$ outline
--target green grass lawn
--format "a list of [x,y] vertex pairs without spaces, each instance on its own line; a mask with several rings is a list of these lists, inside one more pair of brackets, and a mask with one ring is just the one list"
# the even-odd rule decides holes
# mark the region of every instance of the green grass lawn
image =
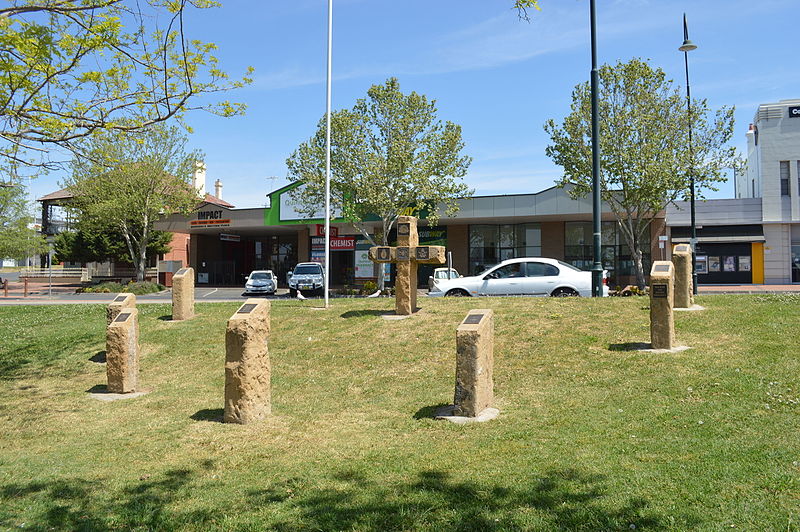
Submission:
[[[197,304],[198,316],[188,322],[171,323],[169,305],[139,305],[142,351],[140,384],[152,392],[140,398],[107,403],[91,398],[87,391],[105,383],[105,310],[103,306],[0,307],[0,528],[40,530],[561,530],[800,530],[800,298],[789,296],[706,296],[698,299],[707,311],[676,314],[677,342],[693,348],[673,355],[624,350],[627,343],[649,341],[647,298],[565,299],[421,299],[422,310],[409,320],[385,321],[379,314],[394,308],[392,299],[335,300],[328,311],[311,309],[320,302],[274,301],[271,342],[273,415],[267,420],[246,426],[222,424],[225,323],[238,304]],[[456,326],[471,307],[495,309],[495,393],[501,417],[488,423],[459,426],[429,418],[434,408],[453,401]]]

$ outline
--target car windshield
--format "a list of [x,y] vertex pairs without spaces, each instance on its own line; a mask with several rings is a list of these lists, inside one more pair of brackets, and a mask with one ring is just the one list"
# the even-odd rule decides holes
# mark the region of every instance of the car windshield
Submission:
[[293,275],[321,275],[321,267],[317,265],[300,265],[295,268]]
[[583,271],[575,266],[566,262],[558,261],[560,265],[575,271]]
[[[436,279],[446,279],[448,278],[448,274],[447,270],[438,270],[440,271],[436,271],[435,276]],[[458,278],[458,274],[456,270],[450,270],[450,274],[449,277],[450,279],[454,279]]]
[[269,280],[273,278],[273,276],[271,272],[253,272],[250,276],[250,280]]

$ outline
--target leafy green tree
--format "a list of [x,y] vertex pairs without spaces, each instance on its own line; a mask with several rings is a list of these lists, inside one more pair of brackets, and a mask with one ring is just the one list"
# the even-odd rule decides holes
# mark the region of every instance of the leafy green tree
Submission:
[[7,0],[0,12],[0,167],[53,167],[52,154],[65,150],[76,152],[83,145],[75,142],[98,131],[134,131],[181,116],[189,110],[203,109],[225,116],[242,113],[244,105],[225,101],[211,103],[203,96],[238,87],[250,82],[249,73],[240,80],[231,80],[218,64],[214,44],[187,38],[183,15],[191,7],[203,9],[218,6],[214,0]]
[[[352,109],[333,112],[331,118],[331,201],[332,209],[341,210],[345,218],[371,242],[376,243],[363,221],[377,215],[382,222],[381,237],[383,246],[388,243],[388,235],[398,216],[406,212],[429,208],[428,220],[434,225],[438,219],[437,204],[445,204],[445,215],[452,216],[458,209],[457,199],[470,195],[472,191],[461,181],[472,159],[461,154],[464,144],[459,126],[448,121],[444,123],[436,119],[436,102],[414,92],[403,94],[396,78],[390,78],[382,85],[373,85],[368,91],[367,98],[358,100]],[[310,217],[324,209],[325,181],[325,120],[323,116],[314,137],[301,144],[287,160],[290,181],[306,184],[294,190],[293,199],[302,211]]]
[[[57,234],[54,241],[55,262],[65,261],[82,263],[93,262],[102,262],[108,260],[125,263],[131,263],[131,257],[123,235],[119,232],[105,231],[99,231],[89,228],[76,231],[67,231]],[[169,252],[172,234],[168,232],[153,230],[146,252],[148,257],[157,256]]]
[[153,223],[166,213],[190,214],[201,200],[190,183],[196,160],[200,158],[199,154],[184,151],[187,140],[176,127],[160,124],[138,133],[107,131],[87,139],[85,150],[89,157],[76,157],[72,164],[73,174],[66,184],[75,196],[69,208],[77,213],[78,228],[90,233],[103,232],[121,235],[130,258],[137,271],[137,280],[143,280],[147,262],[148,250],[154,238]]
[[[634,258],[637,284],[644,288],[645,281],[642,263],[642,237],[653,218],[675,200],[687,198],[691,171],[695,178],[697,197],[702,197],[701,189],[717,190],[716,184],[726,180],[725,171],[737,164],[736,149],[726,145],[732,136],[734,124],[733,109],[724,107],[711,114],[706,100],[692,100],[691,115],[686,107],[686,100],[661,69],[651,67],[646,61],[636,58],[613,65],[604,65],[600,68],[599,111],[601,158],[601,196],[615,215],[620,230]],[[582,83],[574,88],[570,113],[559,126],[551,119],[543,126],[553,142],[545,151],[565,171],[558,186],[569,186],[568,191],[573,198],[586,197],[592,189],[591,120],[591,99],[589,83]],[[688,128],[690,117],[693,131],[692,153],[688,149]]]
[[25,187],[21,185],[0,186],[0,259],[7,258],[19,260],[46,252],[48,248],[47,244],[43,237],[30,227],[34,220],[29,213]]

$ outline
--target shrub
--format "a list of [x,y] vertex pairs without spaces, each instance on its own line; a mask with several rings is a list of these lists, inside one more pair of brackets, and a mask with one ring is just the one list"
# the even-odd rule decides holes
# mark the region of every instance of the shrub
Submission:
[[361,290],[361,294],[364,295],[369,295],[373,294],[377,289],[377,285],[376,282],[372,281],[366,281],[362,287]]
[[166,288],[158,283],[150,282],[132,282],[125,285],[114,282],[105,282],[92,286],[83,287],[77,290],[78,293],[132,293],[136,295],[140,295],[162,291]]

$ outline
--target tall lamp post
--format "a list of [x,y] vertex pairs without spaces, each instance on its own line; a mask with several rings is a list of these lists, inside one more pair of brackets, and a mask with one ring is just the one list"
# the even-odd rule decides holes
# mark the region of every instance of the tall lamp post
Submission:
[[691,234],[690,241],[692,257],[692,274],[693,294],[698,295],[698,283],[696,267],[696,246],[697,242],[696,227],[695,198],[695,183],[693,153],[692,138],[692,124],[691,97],[689,80],[688,57],[688,52],[696,49],[698,47],[689,39],[686,15],[684,12],[683,19],[684,41],[678,50],[684,53],[686,82],[687,113],[688,121],[688,140],[689,162],[690,196],[690,218]]
[[332,22],[333,0],[328,0],[327,66],[326,85],[326,134],[325,151],[326,155],[325,194],[325,267],[324,284],[323,288],[324,292],[324,305],[327,310],[329,303],[330,271],[330,192],[331,170],[331,80],[332,58]]
[[592,161],[593,183],[593,252],[592,279],[592,297],[603,297],[603,282],[602,277],[603,273],[601,241],[601,206],[600,183],[600,147],[598,109],[598,99],[599,81],[597,65],[596,38],[596,0],[590,0],[591,51],[591,59],[592,63],[591,76],[591,104],[592,126]]

